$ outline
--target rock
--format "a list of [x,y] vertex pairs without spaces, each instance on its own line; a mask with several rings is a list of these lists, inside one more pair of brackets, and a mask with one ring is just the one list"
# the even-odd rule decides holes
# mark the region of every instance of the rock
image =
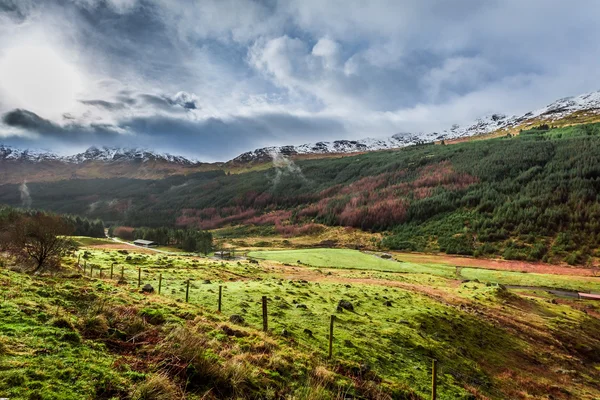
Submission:
[[304,304],[298,304],[297,303],[296,308],[301,309],[307,309],[308,307]]
[[230,322],[237,324],[244,324],[245,322],[244,318],[240,315],[236,314],[234,314],[229,317]]
[[154,291],[154,290],[153,286],[149,284],[146,284],[142,287],[141,292],[144,293],[153,293]]
[[381,258],[386,259],[392,259],[392,255],[388,253],[383,253],[382,255],[381,253]]
[[279,296],[274,296],[275,301],[276,300],[280,300],[282,298]]
[[248,336],[245,333],[238,330],[236,330],[226,325],[223,325],[221,328],[224,333],[229,336],[240,337]]
[[389,301],[385,301],[384,304],[385,306],[390,307],[392,306],[392,302],[388,300]]
[[351,302],[350,302],[346,300],[340,300],[337,306],[337,311],[341,312],[341,311],[345,310],[354,312],[354,307]]
[[313,332],[309,329],[305,328],[303,331],[304,333],[310,337],[313,337]]
[[205,281],[204,279],[202,283],[205,284],[211,284],[211,281],[206,279]]
[[288,330],[284,328],[281,333],[281,336],[286,337],[290,337],[291,335],[291,334]]

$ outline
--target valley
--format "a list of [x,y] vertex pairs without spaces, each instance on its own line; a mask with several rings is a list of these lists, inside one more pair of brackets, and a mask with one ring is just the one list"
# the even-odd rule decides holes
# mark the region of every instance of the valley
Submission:
[[[206,164],[149,152],[99,149],[66,160],[15,152],[7,162],[25,165],[26,183],[12,168],[4,169],[0,195],[0,235],[0,315],[0,394],[16,399],[331,399],[430,399],[434,381],[437,399],[597,399],[600,395],[600,304],[595,298],[600,291],[600,216],[599,179],[600,123],[577,109],[581,100],[561,101],[528,119],[497,117],[468,134],[457,134],[401,148],[370,149],[349,143],[349,153],[329,151],[347,144],[281,149],[263,148],[226,163]],[[50,239],[65,245],[46,268],[31,269],[32,241]],[[149,240],[152,248],[133,245],[135,239]]]

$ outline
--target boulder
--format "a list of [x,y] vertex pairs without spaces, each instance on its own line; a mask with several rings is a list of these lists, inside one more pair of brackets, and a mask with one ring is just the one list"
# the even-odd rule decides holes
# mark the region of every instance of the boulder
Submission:
[[149,284],[146,284],[142,287],[141,292],[144,293],[153,293],[154,291],[154,290],[153,286]]
[[347,310],[348,311],[354,311],[354,307],[351,302],[350,302],[346,300],[340,300],[338,304],[337,309],[339,311]]
[[234,314],[229,317],[230,322],[237,324],[244,324],[245,320],[244,319],[241,315],[235,314]]

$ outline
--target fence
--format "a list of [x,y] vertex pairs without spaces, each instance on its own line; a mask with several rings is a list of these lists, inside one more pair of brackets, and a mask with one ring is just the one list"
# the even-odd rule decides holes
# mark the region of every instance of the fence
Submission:
[[[77,264],[85,276],[116,281],[116,283],[134,285],[143,292],[145,283],[157,286],[152,290],[161,295],[165,289],[170,289],[173,296],[180,293],[181,299],[189,304],[190,298],[190,292],[192,279],[163,279],[163,272],[151,272],[146,268],[130,266],[126,269],[124,265],[111,264],[110,268],[101,268],[84,260],[82,265],[79,257]],[[490,383],[459,371],[450,367],[456,363],[449,359],[423,356],[422,362],[429,365],[428,370],[431,377],[431,399],[438,399],[438,376],[449,375],[480,392],[492,394],[498,398],[503,398],[504,394],[494,389]],[[329,318],[329,330],[327,352],[327,359],[332,360],[334,356],[334,345],[336,321],[336,315],[332,314]],[[262,331],[269,333],[269,323],[268,300],[267,296],[262,296],[260,302],[262,310]],[[223,306],[223,285],[218,285],[218,292],[215,296],[216,311],[221,313]]]

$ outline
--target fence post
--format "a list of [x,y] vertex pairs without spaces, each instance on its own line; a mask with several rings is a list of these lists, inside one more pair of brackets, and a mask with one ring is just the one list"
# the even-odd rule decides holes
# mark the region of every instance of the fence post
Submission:
[[331,359],[332,357],[332,351],[333,339],[334,323],[335,319],[335,315],[331,315],[330,322],[329,342],[329,349],[328,358]]
[[81,254],[78,254],[78,259],[77,263],[80,268],[81,266],[80,264]]
[[218,312],[221,312],[222,306],[222,287],[220,284],[219,288],[218,303]]
[[87,261],[85,259],[84,261],[83,270],[83,274],[85,275],[87,265]]
[[190,281],[188,278],[187,282],[186,291],[186,299],[185,297],[186,304],[189,300],[189,291]]
[[122,265],[121,272],[121,279],[119,280],[124,281],[124,265]]
[[90,267],[90,277],[93,277],[93,264],[91,264]]
[[141,285],[141,267],[139,267],[138,270],[138,289]]
[[268,319],[267,301],[267,296],[262,296],[262,307],[263,327],[263,331],[266,332],[268,331]]
[[111,265],[110,276],[111,281],[113,278],[113,274],[114,264],[116,263],[112,263]]
[[433,358],[432,365],[432,391],[431,398],[432,400],[436,400],[437,396],[437,360]]
[[162,273],[160,274],[159,275],[158,292],[159,295],[161,293],[162,281]]

